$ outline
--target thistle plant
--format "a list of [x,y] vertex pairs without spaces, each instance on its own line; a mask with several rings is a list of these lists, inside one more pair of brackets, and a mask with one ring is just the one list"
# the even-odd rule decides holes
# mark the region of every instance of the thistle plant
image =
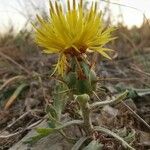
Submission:
[[[110,136],[112,136],[121,142],[125,148],[133,149],[128,143],[116,134],[106,128],[98,126],[94,126],[91,120],[91,114],[94,109],[99,108],[99,109],[106,105],[114,103],[119,102],[125,99],[128,93],[127,91],[118,96],[116,99],[108,101],[101,101],[92,103],[91,97],[97,86],[97,76],[91,63],[88,59],[88,53],[97,52],[101,55],[106,58],[111,59],[108,53],[113,50],[104,47],[106,43],[111,42],[114,38],[111,33],[115,29],[111,27],[106,29],[103,23],[102,18],[101,12],[99,12],[97,6],[97,2],[93,3],[88,11],[83,9],[83,1],[81,0],[78,2],[74,0],[67,0],[67,8],[65,11],[62,5],[57,1],[53,4],[50,0],[50,17],[46,20],[38,16],[37,17],[39,25],[37,26],[34,25],[35,31],[35,40],[38,45],[44,48],[44,52],[48,54],[58,54],[58,60],[56,65],[52,74],[53,76],[55,74],[61,78],[62,83],[57,83],[53,97],[53,105],[47,106],[46,110],[49,118],[48,122],[50,127],[48,128],[37,129],[38,135],[30,139],[30,142],[36,141],[41,138],[55,132],[61,133],[67,141],[76,142],[72,149],[73,150],[77,150],[82,148],[89,149],[97,150],[102,148],[102,145],[95,135],[100,132],[108,134]],[[77,105],[74,114],[78,117],[72,117],[70,122],[62,123],[61,120],[61,115],[68,102],[73,100]],[[69,126],[73,126],[75,125],[82,130],[84,136],[76,138],[72,137],[68,138],[68,137],[63,129]]]

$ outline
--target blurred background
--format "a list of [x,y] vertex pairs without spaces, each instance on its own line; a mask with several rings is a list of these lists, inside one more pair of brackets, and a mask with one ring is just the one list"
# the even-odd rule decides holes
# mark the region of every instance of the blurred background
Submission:
[[[23,28],[30,24],[31,19],[35,18],[36,13],[40,13],[42,12],[44,13],[48,11],[48,0],[32,0],[28,1],[22,0],[4,0],[6,1],[0,0],[0,15],[1,17],[0,22],[0,26],[1,32],[5,32],[10,26],[11,24],[14,28],[14,29],[18,31]],[[101,10],[106,13],[106,8],[107,10],[107,17],[111,17],[110,18],[113,24],[120,23],[122,23],[130,28],[135,25],[139,27],[143,22],[144,18],[144,14],[146,18],[150,18],[150,10],[149,12],[150,5],[150,1],[148,0],[100,0],[96,0],[99,1],[99,5]],[[83,0],[87,2],[87,8],[89,2],[90,4],[90,0]],[[112,16],[109,16],[109,12],[110,14]]]
[[[53,66],[56,62],[56,56],[46,55],[42,53],[41,48],[34,43],[34,38],[33,29],[30,22],[36,23],[36,14],[47,18],[49,9],[48,0],[0,0],[0,131],[6,131],[10,134],[24,128],[41,119],[45,114],[45,104],[52,103],[52,93],[55,84],[50,77]],[[107,27],[108,26],[116,26],[117,30],[113,34],[118,38],[106,45],[108,47],[116,51],[112,55],[113,60],[109,61],[98,55],[97,58],[95,69],[100,78],[100,86],[108,87],[105,89],[112,94],[124,91],[125,89],[129,89],[132,97],[131,104],[136,107],[136,111],[146,122],[150,124],[150,103],[149,99],[150,89],[150,0],[97,0],[99,3],[99,8],[103,13],[103,19]],[[22,132],[14,138],[12,138],[5,140],[0,140],[0,149],[7,149],[22,138],[26,133]],[[34,114],[27,114],[22,120],[12,124],[15,120],[30,110],[35,110]],[[88,10],[92,0],[84,0],[84,8]],[[133,121],[131,124],[137,125],[141,124]],[[128,125],[129,119],[122,122]],[[140,125],[139,130],[143,131],[144,127]],[[63,3],[66,0],[57,0]],[[7,127],[10,123],[11,127]]]

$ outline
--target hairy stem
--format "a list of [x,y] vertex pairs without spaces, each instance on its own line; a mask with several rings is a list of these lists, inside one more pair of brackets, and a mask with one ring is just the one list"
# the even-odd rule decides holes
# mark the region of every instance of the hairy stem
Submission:
[[91,112],[90,111],[89,102],[88,104],[89,98],[90,97],[86,94],[81,95],[77,96],[77,99],[80,105],[81,111],[82,111],[83,123],[83,127],[87,135],[90,136],[93,132],[93,128],[91,119],[90,114]]
[[90,108],[91,110],[95,108],[96,107],[102,107],[106,105],[110,105],[115,103],[119,103],[121,101],[125,100],[125,99],[127,96],[129,92],[127,91],[125,91],[125,92],[119,95],[116,99],[112,100],[105,101],[97,102],[94,103],[90,105]]

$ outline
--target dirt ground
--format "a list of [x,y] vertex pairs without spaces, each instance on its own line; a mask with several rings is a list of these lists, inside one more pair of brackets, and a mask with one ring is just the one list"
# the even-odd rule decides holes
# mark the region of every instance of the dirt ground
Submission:
[[[52,103],[52,93],[55,83],[55,79],[49,76],[52,72],[52,68],[56,61],[56,56],[48,56],[41,53],[39,49],[34,43],[30,34],[26,30],[14,35],[12,31],[4,35],[0,36],[0,149],[4,150],[8,149],[26,135],[33,127],[41,122],[46,114],[45,111],[45,106]],[[136,131],[135,135],[135,139],[133,142],[137,150],[146,150],[150,149],[150,108],[150,34],[150,27],[148,23],[144,23],[139,29],[135,27],[130,30],[123,26],[121,26],[116,30],[115,34],[118,38],[107,46],[116,51],[112,55],[113,59],[109,61],[97,56],[97,61],[95,69],[100,79],[99,83],[101,87],[104,87],[106,93],[110,95],[116,94],[126,89],[130,90],[130,99],[125,103],[137,114],[141,117],[140,119],[126,107],[121,104],[114,106],[114,109],[118,110],[119,112],[112,121],[108,120],[106,114],[102,114],[101,123],[112,129],[116,128],[119,129],[125,127],[130,130],[133,129]],[[101,135],[100,139],[105,146],[105,149],[109,149],[109,146],[113,143],[117,143],[111,138],[111,144],[109,139]],[[65,113],[69,113],[69,106]],[[103,99],[104,95],[100,95]]]

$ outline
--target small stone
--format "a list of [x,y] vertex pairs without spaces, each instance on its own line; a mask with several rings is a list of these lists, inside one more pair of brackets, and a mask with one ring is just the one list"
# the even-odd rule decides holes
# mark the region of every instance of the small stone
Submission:
[[96,119],[99,125],[102,126],[100,125],[105,125],[111,127],[109,126],[113,126],[114,122],[115,119],[118,114],[118,109],[116,109],[108,105],[107,105],[105,106],[104,106],[101,112],[101,113],[97,119]]
[[107,105],[103,107],[102,111],[102,115],[103,115],[108,118],[112,119],[117,116],[118,112],[118,109],[116,109],[108,105]]

